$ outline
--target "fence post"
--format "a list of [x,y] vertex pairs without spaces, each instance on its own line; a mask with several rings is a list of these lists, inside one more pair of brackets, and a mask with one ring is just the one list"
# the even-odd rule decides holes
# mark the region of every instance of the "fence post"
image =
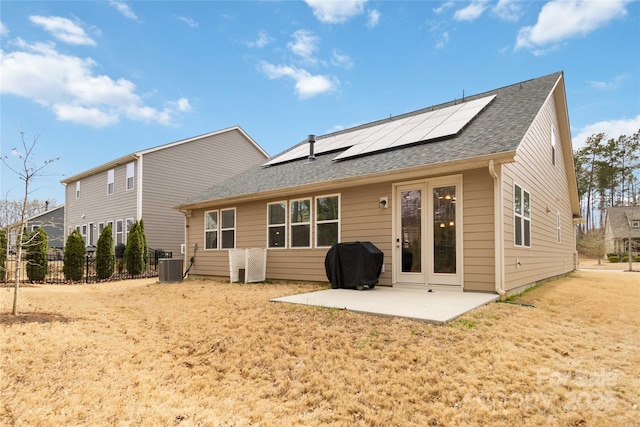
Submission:
[[89,270],[89,256],[87,255],[85,255],[85,284],[89,283],[88,282]]

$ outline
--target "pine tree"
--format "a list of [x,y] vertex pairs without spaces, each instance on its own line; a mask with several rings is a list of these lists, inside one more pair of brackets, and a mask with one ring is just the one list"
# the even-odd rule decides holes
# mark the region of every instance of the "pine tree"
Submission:
[[28,237],[22,243],[26,250],[26,257],[27,261],[26,265],[27,275],[30,282],[42,282],[46,277],[48,269],[48,260],[47,256],[48,244],[48,237],[44,229],[39,227],[31,233],[26,233],[23,235]]
[[143,248],[143,234],[139,222],[137,221],[131,225],[127,240],[125,252],[125,261],[127,270],[130,275],[136,276],[141,274],[144,270],[145,264],[143,260],[144,249]]
[[102,280],[109,279],[112,275],[114,271],[114,244],[111,225],[107,225],[103,230],[98,239],[96,251],[96,272],[99,279]]
[[83,276],[83,271],[85,255],[85,245],[79,230],[74,230],[68,237],[66,242],[64,256],[63,260],[64,264],[63,269],[65,279],[75,281],[81,281]]

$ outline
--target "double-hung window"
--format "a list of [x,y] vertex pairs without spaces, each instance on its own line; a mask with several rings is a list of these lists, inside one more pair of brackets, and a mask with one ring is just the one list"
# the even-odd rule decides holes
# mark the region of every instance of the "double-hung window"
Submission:
[[107,194],[110,195],[114,194],[115,181],[114,174],[114,169],[111,169],[107,171]]
[[340,210],[339,196],[335,195],[331,196],[316,197],[316,247],[329,247],[338,242],[339,240],[339,208]]
[[299,200],[294,200],[290,202],[290,248],[311,248],[311,199],[301,199]]
[[236,214],[235,208],[227,209],[208,211],[205,212],[205,249],[211,250],[214,249],[231,249],[235,248],[236,226],[235,220]]
[[517,184],[514,184],[514,242],[515,246],[531,247],[531,204],[530,193],[525,190]]
[[126,164],[126,190],[132,190],[134,187],[134,162],[133,162]]
[[80,197],[80,181],[77,181],[76,184],[76,199],[79,199]]
[[268,239],[268,248],[286,248],[286,229],[287,207],[287,202],[285,201],[278,202],[267,204]]
[[123,233],[123,221],[121,220],[116,220],[115,235],[116,233],[116,242],[115,240],[116,245],[123,243],[126,243],[124,242]]

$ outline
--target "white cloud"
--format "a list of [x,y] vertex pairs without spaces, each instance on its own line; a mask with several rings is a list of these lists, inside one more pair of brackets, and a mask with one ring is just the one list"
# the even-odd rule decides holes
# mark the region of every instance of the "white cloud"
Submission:
[[318,49],[318,45],[320,38],[316,36],[311,32],[307,30],[298,30],[292,34],[294,41],[288,43],[287,46],[293,53],[309,63],[316,63],[317,60],[314,55]]
[[501,19],[508,21],[518,21],[521,15],[521,10],[520,3],[516,0],[499,0],[492,10],[493,13]]
[[0,20],[0,36],[5,36],[9,34],[9,30]]
[[343,0],[339,1],[323,0],[304,0],[313,11],[314,15],[321,23],[333,24],[344,23],[353,17],[363,13],[367,0]]
[[12,52],[0,51],[0,93],[27,98],[52,111],[59,120],[99,127],[107,126],[118,122],[123,116],[131,119],[170,125],[179,111],[188,111],[189,107],[188,100],[182,99],[175,104],[160,110],[145,105],[142,99],[136,92],[135,83],[125,79],[113,79],[106,75],[95,75],[93,70],[97,64],[92,58],[81,58],[60,53],[52,43],[43,43],[29,44],[18,38],[14,43],[19,49]]
[[178,16],[178,19],[182,21],[192,28],[196,28],[199,27],[199,23],[191,18],[190,17],[182,16]]
[[115,0],[110,0],[109,3],[112,7],[116,8],[122,15],[130,19],[134,20],[138,20],[138,16],[134,13],[132,8],[127,4],[121,1]]
[[439,14],[452,7],[456,4],[455,3],[454,1],[449,1],[444,3],[439,7],[434,9],[433,8],[433,12],[437,14]]
[[41,27],[51,34],[55,38],[66,43],[76,45],[86,45],[95,46],[96,42],[88,36],[82,28],[67,18],[52,16],[30,16],[29,18],[32,23]]
[[368,13],[369,18],[366,25],[371,28],[372,28],[378,25],[380,18],[381,15],[378,11],[374,9],[375,10],[370,10]]
[[321,75],[313,75],[303,69],[290,66],[282,65],[277,66],[266,62],[261,62],[259,66],[260,70],[270,79],[277,79],[285,77],[291,78],[295,83],[295,88],[298,95],[301,99],[308,98],[324,93],[333,91],[337,88],[338,82],[334,79]]
[[336,66],[339,66],[344,68],[349,69],[353,68],[353,63],[351,59],[348,55],[342,55],[337,52],[338,51],[334,49],[332,53],[332,58],[331,63]]
[[266,32],[261,30],[258,33],[257,39],[254,41],[246,42],[245,44],[249,47],[263,48],[264,47],[275,40],[275,39],[271,38]]
[[632,135],[640,130],[640,115],[637,116],[630,119],[625,119],[602,121],[587,125],[581,129],[579,131],[572,139],[573,149],[574,151],[583,147],[585,142],[588,137],[595,134],[604,133],[607,139],[611,138],[616,139],[622,135],[632,136]]
[[454,19],[458,21],[472,21],[480,17],[485,10],[487,6],[485,1],[474,1],[466,7],[462,9],[457,10],[454,14]]
[[449,40],[449,33],[447,32],[443,32],[440,38],[436,43],[436,46],[434,46],[438,49],[441,49],[445,47]]
[[604,90],[607,89],[615,89],[619,87],[623,82],[629,78],[629,74],[619,75],[614,77],[611,81],[605,82],[607,81],[590,81],[589,83],[591,87]]
[[630,0],[614,0],[600,1],[578,0],[552,0],[544,5],[538,17],[537,23],[533,26],[527,26],[520,29],[515,47],[516,49],[525,48],[535,49],[544,46],[556,44],[568,38],[580,35],[584,36],[618,17],[625,16],[627,12],[625,7]]

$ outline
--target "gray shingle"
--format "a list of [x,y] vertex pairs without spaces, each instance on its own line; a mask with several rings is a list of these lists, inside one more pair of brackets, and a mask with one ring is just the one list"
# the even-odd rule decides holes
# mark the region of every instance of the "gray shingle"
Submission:
[[[535,117],[563,73],[559,72],[552,74],[439,105],[425,108],[420,110],[319,137],[318,140],[331,135],[341,134],[405,117],[496,94],[496,99],[461,131],[454,137],[442,140],[425,142],[339,161],[332,161],[339,152],[316,154],[316,160],[308,164],[306,158],[267,167],[256,166],[185,201],[182,206],[288,188],[309,184],[319,183],[422,166],[430,166],[448,162],[515,151]],[[306,140],[296,145],[306,144]]]

